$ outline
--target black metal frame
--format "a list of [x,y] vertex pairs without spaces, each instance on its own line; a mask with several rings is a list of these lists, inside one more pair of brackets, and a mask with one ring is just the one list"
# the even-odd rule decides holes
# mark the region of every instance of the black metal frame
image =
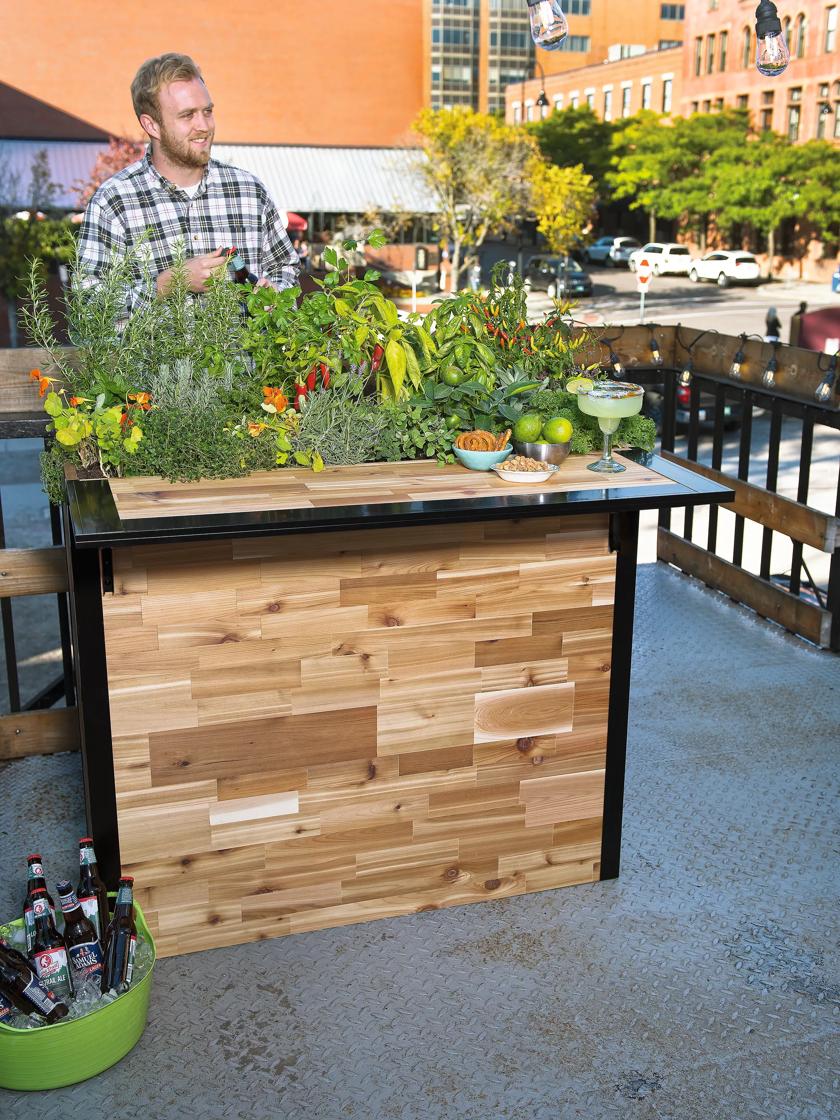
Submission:
[[[63,591],[56,595],[62,655],[62,672],[34,695],[21,704],[19,674],[12,602],[7,598],[0,599],[0,619],[2,626],[10,713],[49,709],[63,696],[68,707],[75,703],[72,648],[70,632],[67,596]],[[44,437],[45,447],[49,438],[45,434],[46,418],[31,419],[26,413],[19,417],[0,421],[0,439]],[[62,522],[59,510],[51,504],[50,511],[52,543],[59,546],[63,544]],[[6,548],[6,544],[1,489],[0,492],[0,549]]]
[[610,535],[617,552],[615,600],[611,657],[611,668],[600,873],[601,880],[618,878],[620,865],[632,654],[639,522],[639,512],[611,516]]

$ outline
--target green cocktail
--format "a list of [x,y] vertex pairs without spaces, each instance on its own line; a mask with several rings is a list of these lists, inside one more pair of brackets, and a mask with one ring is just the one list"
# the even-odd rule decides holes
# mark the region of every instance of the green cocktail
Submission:
[[604,449],[602,458],[598,462],[588,465],[588,469],[601,473],[617,473],[627,469],[612,458],[611,439],[614,432],[618,429],[621,419],[640,413],[644,394],[643,386],[631,383],[606,381],[596,383],[590,390],[577,393],[577,402],[581,412],[597,418],[600,429],[604,436]]

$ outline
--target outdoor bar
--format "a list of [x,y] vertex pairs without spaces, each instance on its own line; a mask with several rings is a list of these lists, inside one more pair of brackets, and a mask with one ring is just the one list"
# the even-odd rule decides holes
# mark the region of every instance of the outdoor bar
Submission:
[[495,475],[423,461],[267,472],[238,479],[179,484],[149,477],[68,481],[65,520],[88,818],[104,878],[112,886],[121,872],[137,876],[137,894],[161,956],[612,878],[619,870],[639,511],[727,502],[733,491],[654,455],[633,451],[622,457],[625,473],[599,478],[586,469],[596,456],[571,456],[549,484],[510,484]]

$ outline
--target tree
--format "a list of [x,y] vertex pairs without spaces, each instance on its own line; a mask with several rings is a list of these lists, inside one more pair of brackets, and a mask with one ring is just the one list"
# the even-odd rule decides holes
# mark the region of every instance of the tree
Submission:
[[592,222],[596,195],[594,179],[585,173],[582,166],[560,167],[549,164],[541,158],[534,158],[529,167],[532,184],[533,207],[537,218],[538,229],[545,239],[550,250],[559,254],[567,254],[574,242]]
[[670,163],[671,141],[668,128],[662,127],[660,115],[648,110],[642,110],[633,117],[616,122],[611,160],[612,169],[607,176],[607,182],[616,200],[627,199],[631,208],[648,211],[650,224],[649,237],[655,239],[656,216],[665,203]]
[[536,152],[536,144],[532,136],[520,128],[508,126],[498,119],[463,108],[422,111],[412,126],[422,139],[422,146],[426,157],[419,169],[438,201],[437,228],[442,241],[452,244],[452,290],[458,290],[464,255],[482,245],[489,232],[514,229],[517,221],[529,208],[530,194],[528,167]]
[[110,137],[108,149],[99,153],[90,177],[86,180],[74,182],[73,189],[78,193],[78,204],[81,209],[85,208],[92,195],[99,186],[114,174],[142,158],[145,152],[145,143],[122,138]]
[[591,107],[586,105],[555,111],[543,120],[529,124],[527,128],[535,138],[542,154],[548,162],[559,167],[582,167],[585,173],[591,177],[599,196],[607,191],[606,179],[611,166],[611,145],[615,127],[611,122],[600,119]]

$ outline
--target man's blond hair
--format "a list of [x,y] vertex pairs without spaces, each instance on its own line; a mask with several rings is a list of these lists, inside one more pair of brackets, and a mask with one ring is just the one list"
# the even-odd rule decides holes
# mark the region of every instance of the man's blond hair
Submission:
[[138,119],[143,114],[147,114],[159,123],[160,112],[159,93],[162,86],[174,81],[189,81],[195,79],[203,80],[199,68],[189,56],[173,52],[168,53],[149,59],[140,66],[131,85],[131,93],[134,109]]

